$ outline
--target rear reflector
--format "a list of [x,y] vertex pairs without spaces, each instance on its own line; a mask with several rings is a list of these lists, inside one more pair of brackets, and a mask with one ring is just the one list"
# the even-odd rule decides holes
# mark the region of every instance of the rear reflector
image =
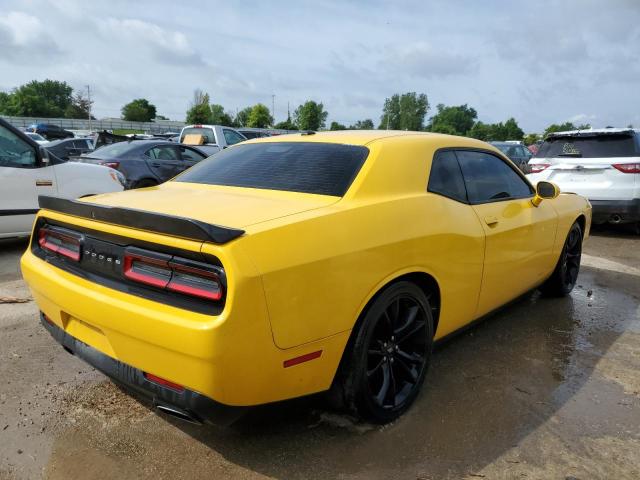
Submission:
[[110,161],[112,162],[103,162],[99,164],[115,169],[118,169],[119,165],[120,162]]
[[52,227],[42,227],[38,232],[38,244],[42,249],[77,262],[80,261],[82,236],[73,234],[73,233]]
[[321,357],[322,350],[318,351],[312,352],[301,356],[286,360],[283,363],[283,367],[286,368],[306,362]]
[[630,163],[628,164],[613,164],[612,166],[623,173],[638,174],[640,173],[640,163]]
[[538,173],[544,170],[550,166],[550,164],[530,164],[531,169],[531,173]]
[[162,386],[170,389],[179,393],[183,392],[185,389],[183,386],[159,377],[146,372],[144,372],[144,376],[147,380],[151,382]]

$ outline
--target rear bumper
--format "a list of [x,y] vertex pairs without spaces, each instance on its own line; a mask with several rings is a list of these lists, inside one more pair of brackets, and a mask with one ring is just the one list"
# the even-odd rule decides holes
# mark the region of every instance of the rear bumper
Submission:
[[614,223],[630,223],[640,221],[640,198],[631,200],[590,200],[593,210],[593,224],[600,224],[609,222]]
[[201,423],[207,423],[219,425],[227,425],[238,419],[247,409],[242,407],[233,407],[222,404],[196,392],[186,389],[179,392],[170,388],[161,386],[146,379],[143,371],[112,358],[73,337],[51,322],[46,320],[45,316],[41,311],[40,316],[41,323],[57,342],[63,346],[67,351],[80,358],[110,378],[116,383],[152,401],[154,406],[175,412],[185,420]]

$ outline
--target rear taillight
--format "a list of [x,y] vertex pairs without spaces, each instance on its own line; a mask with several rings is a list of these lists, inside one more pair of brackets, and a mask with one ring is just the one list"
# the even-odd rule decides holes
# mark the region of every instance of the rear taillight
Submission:
[[44,250],[72,260],[77,262],[80,260],[81,250],[82,236],[65,230],[53,227],[42,227],[38,232],[38,245]]
[[100,164],[117,170],[119,166],[120,162],[115,162],[115,161],[113,162],[101,162]]
[[130,249],[125,253],[123,265],[123,273],[125,277],[133,281],[182,294],[207,300],[218,301],[223,297],[223,286],[218,269],[210,265],[182,258],[151,252],[142,252],[137,249]]
[[618,170],[623,173],[638,174],[640,173],[640,163],[631,163],[627,164],[613,164],[612,166]]
[[550,164],[545,164],[547,163],[543,164],[530,164],[531,169],[531,173],[538,173],[544,170],[550,166]]

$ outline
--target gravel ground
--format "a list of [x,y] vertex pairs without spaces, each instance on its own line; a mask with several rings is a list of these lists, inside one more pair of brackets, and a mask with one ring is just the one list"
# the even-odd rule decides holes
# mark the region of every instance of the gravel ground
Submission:
[[[411,411],[394,423],[383,427],[357,423],[345,416],[327,411],[322,399],[314,397],[258,408],[231,428],[197,427],[154,412],[147,403],[134,399],[56,344],[39,324],[34,302],[0,305],[0,480],[22,478],[199,478],[357,478],[444,479],[449,478],[544,479],[640,479],[640,239],[616,230],[595,232],[586,245],[578,285],[569,298],[547,300],[534,291],[491,318],[437,348],[424,390]],[[25,241],[0,242],[0,297],[29,298],[29,293],[21,279],[17,263]]]

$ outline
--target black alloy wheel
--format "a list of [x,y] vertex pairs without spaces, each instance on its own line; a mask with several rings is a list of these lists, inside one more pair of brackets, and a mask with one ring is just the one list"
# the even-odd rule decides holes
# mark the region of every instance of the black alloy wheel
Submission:
[[583,235],[582,230],[577,221],[572,226],[568,234],[558,262],[552,275],[540,288],[543,293],[552,296],[564,296],[571,292],[577,282],[580,266],[582,250],[582,243]]
[[377,423],[386,423],[393,420],[406,411],[415,399],[424,380],[431,354],[433,339],[433,316],[428,298],[419,287],[412,283],[403,281],[392,285],[380,294],[369,308],[358,329],[347,366],[348,370],[344,388],[348,404],[359,416]]

